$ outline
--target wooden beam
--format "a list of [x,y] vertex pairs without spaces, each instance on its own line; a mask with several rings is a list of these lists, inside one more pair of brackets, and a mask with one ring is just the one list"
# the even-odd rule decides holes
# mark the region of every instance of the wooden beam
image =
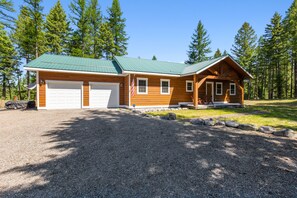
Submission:
[[241,101],[240,102],[243,106],[244,104],[244,85],[243,80],[240,84],[240,82],[236,80],[236,81],[233,82],[240,88],[241,92],[241,100],[240,98]]
[[218,75],[220,74],[216,71],[210,68],[207,70],[212,73],[214,75]]
[[195,108],[198,108],[198,84],[197,75],[194,74],[193,77],[193,104]]
[[229,77],[225,77],[220,75],[221,76],[209,75],[197,75],[198,78],[202,78],[202,79],[206,78],[206,79],[221,80],[232,80],[230,81],[240,80],[239,78],[235,78],[231,77],[233,78]]
[[207,78],[208,77],[204,77],[204,78],[200,80],[197,86],[199,89],[200,87],[203,83],[204,83]]

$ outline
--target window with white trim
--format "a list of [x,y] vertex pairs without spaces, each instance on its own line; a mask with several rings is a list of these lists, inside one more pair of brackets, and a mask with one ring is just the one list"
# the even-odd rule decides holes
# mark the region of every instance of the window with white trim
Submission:
[[147,94],[148,92],[148,79],[146,78],[137,78],[137,94]]
[[221,82],[216,82],[216,95],[222,95],[223,93],[223,83]]
[[193,81],[188,81],[187,79],[186,84],[186,92],[193,92]]
[[160,88],[161,94],[170,94],[170,80],[166,79],[161,79],[160,82]]
[[230,95],[236,95],[236,84],[234,83],[230,83]]

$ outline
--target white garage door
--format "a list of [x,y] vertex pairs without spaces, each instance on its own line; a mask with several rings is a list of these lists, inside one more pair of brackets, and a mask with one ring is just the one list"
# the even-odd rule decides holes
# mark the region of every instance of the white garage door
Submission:
[[114,107],[118,107],[119,105],[119,84],[117,83],[90,83],[90,107],[93,108],[101,108]]
[[81,86],[82,88],[82,82],[64,81],[47,81],[46,100],[46,105],[48,109],[72,109],[81,108],[82,95],[82,91]]

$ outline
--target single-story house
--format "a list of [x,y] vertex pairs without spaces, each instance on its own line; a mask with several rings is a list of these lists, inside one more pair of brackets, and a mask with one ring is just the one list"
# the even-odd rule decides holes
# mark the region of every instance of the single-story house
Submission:
[[229,55],[191,65],[187,64],[141,59],[139,58],[115,57],[113,61],[57,55],[51,55],[45,54],[25,65],[24,69],[36,72],[37,96],[37,105],[38,109],[56,109],[79,108],[136,107],[171,107],[178,106],[182,104],[190,104],[197,108],[201,105],[217,103],[234,103],[243,105],[244,101],[244,80],[253,77]]

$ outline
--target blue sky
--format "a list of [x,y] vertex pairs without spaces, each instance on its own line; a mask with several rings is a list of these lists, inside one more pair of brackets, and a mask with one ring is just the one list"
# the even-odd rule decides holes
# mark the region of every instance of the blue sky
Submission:
[[[138,57],[151,59],[154,54],[160,60],[179,62],[184,62],[187,58],[187,52],[191,37],[200,19],[202,21],[210,36],[212,42],[211,46],[213,53],[219,47],[222,52],[225,48],[229,53],[234,41],[234,37],[238,30],[245,21],[249,22],[255,30],[258,36],[263,34],[266,25],[277,10],[283,17],[294,0],[206,0],[133,0],[120,0],[121,5],[124,16],[127,20],[126,25],[126,30],[129,36],[128,57]],[[46,15],[56,2],[56,0],[43,0],[44,12]],[[112,0],[98,0],[102,11],[106,16],[106,11],[107,7],[111,6]],[[61,0],[61,3],[69,16],[69,8],[70,0]],[[13,0],[17,11],[23,2],[22,0]]]

